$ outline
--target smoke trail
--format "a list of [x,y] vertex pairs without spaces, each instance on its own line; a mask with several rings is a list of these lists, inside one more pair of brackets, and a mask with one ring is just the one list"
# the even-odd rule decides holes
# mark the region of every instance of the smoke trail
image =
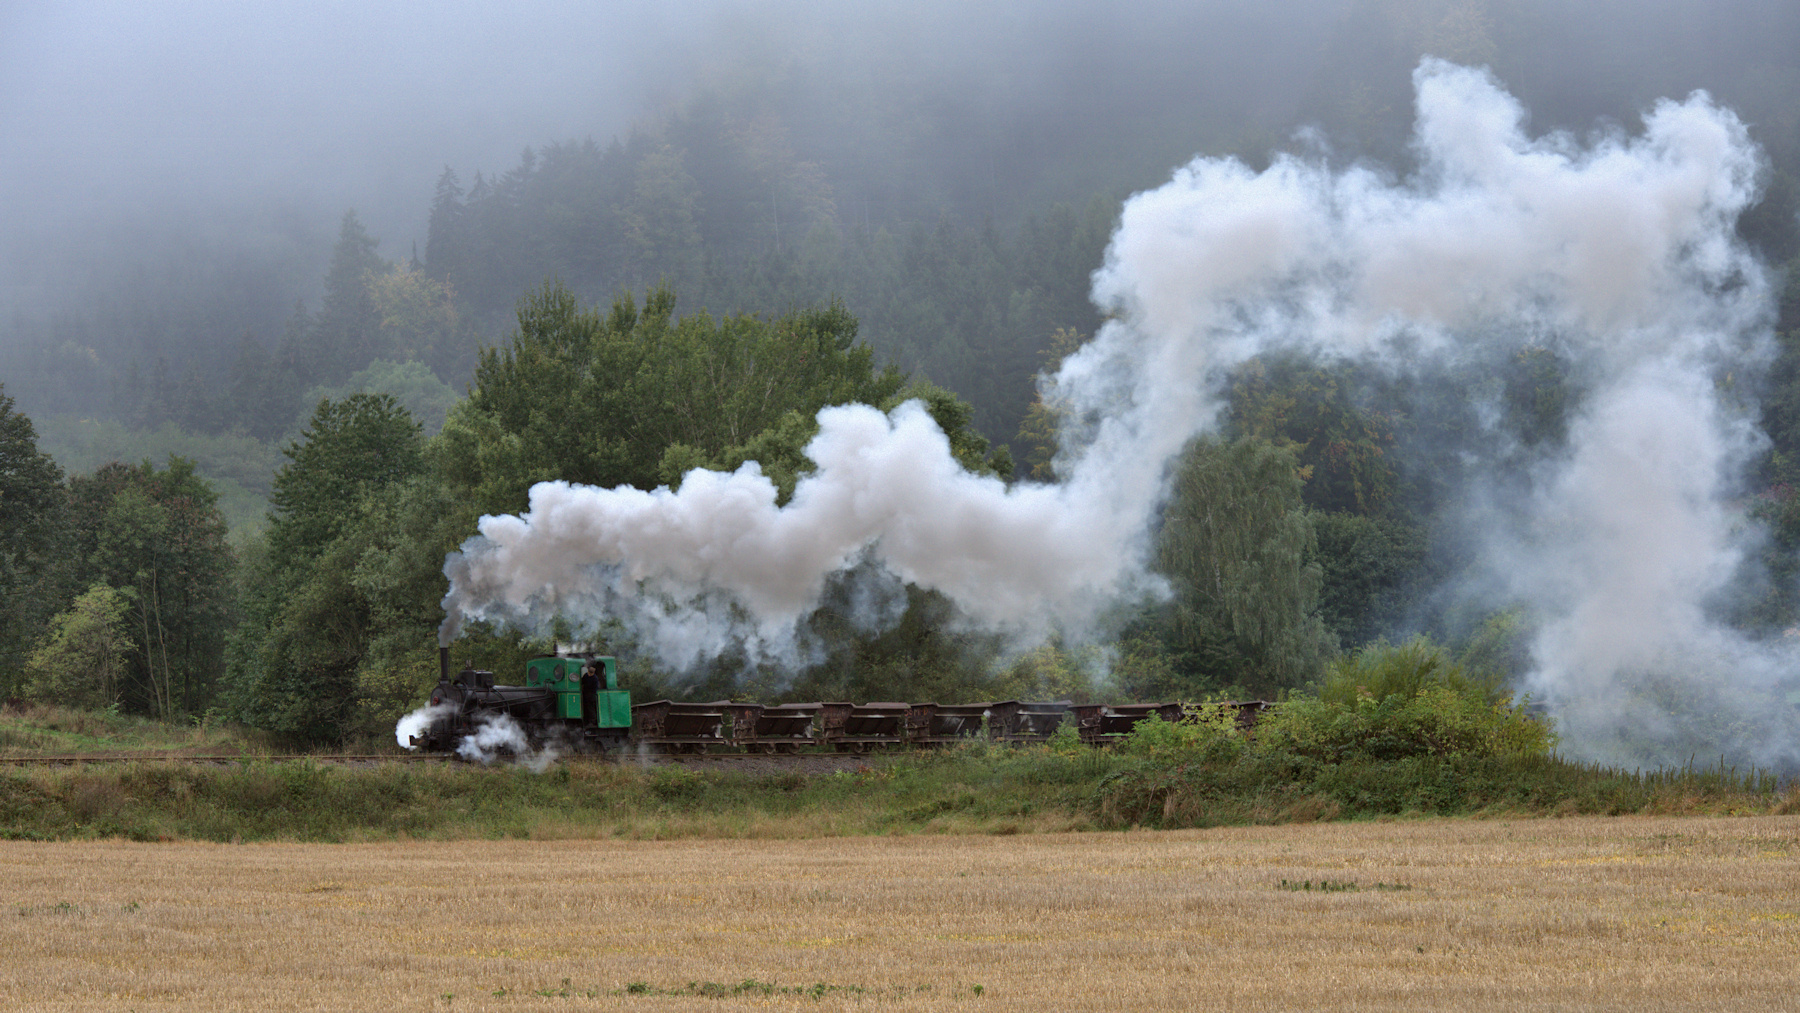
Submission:
[[482,518],[480,533],[447,561],[446,639],[467,616],[538,627],[553,614],[619,617],[678,669],[738,644],[757,658],[802,661],[794,632],[831,577],[850,566],[945,593],[973,623],[1030,636],[1055,624],[1077,631],[1118,596],[1160,586],[1145,568],[1147,537],[1173,455],[1217,417],[1222,376],[1252,356],[1285,347],[1388,363],[1392,368],[1530,344],[1551,344],[1596,380],[1563,459],[1542,461],[1529,501],[1497,517],[1472,513],[1485,560],[1501,585],[1548,617],[1535,643],[1534,688],[1559,710],[1574,749],[1600,755],[1645,715],[1618,705],[1622,692],[1674,669],[1739,689],[1745,679],[1775,680],[1781,660],[1708,621],[1703,605],[1728,580],[1738,556],[1726,494],[1758,442],[1742,411],[1721,403],[1711,378],[1725,363],[1752,374],[1767,360],[1768,291],[1761,269],[1734,238],[1734,220],[1754,199],[1757,155],[1740,121],[1702,94],[1655,105],[1638,136],[1527,136],[1522,108],[1485,73],[1428,60],[1416,71],[1418,172],[1405,180],[1283,155],[1259,173],[1232,159],[1197,158],[1162,187],[1127,200],[1093,292],[1112,320],[1046,383],[1046,394],[1071,408],[1057,486],[1006,486],[959,470],[941,433],[917,404],[885,416],[867,407],[826,408],[807,454],[818,465],[784,509],[753,463],[730,475],[692,472],[678,492],[537,485],[526,515]]
[[[624,620],[670,666],[683,670],[734,645],[748,647],[753,657],[796,663],[796,624],[815,607],[828,578],[874,557],[866,582],[904,581],[945,592],[979,625],[1030,634],[1057,622],[1078,625],[1136,580],[1143,509],[1080,480],[1065,486],[1006,486],[998,479],[966,473],[953,459],[947,439],[920,403],[908,402],[889,415],[859,404],[820,411],[820,432],[804,450],[818,470],[800,481],[788,506],[776,507],[776,489],[753,461],[730,475],[696,469],[677,491],[604,490],[553,482],[533,486],[526,515],[482,518],[480,534],[445,563],[451,582],[444,636],[453,636],[463,616],[482,616],[529,628],[540,627],[552,615],[604,615]],[[872,606],[893,597],[876,589],[860,593]]]

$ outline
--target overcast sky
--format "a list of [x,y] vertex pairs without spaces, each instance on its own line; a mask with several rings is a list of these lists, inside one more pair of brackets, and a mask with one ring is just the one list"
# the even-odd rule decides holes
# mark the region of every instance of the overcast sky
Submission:
[[0,6],[0,214],[13,238],[45,228],[74,233],[146,201],[212,208],[268,202],[364,207],[372,228],[404,243],[418,227],[419,206],[444,163],[469,169],[509,167],[525,143],[618,131],[671,84],[691,77],[719,4],[642,2],[501,4],[448,0],[430,2],[262,4],[152,0],[80,3],[13,0]]
[[[3,0],[0,20],[0,312],[68,290],[74,277],[161,245],[229,243],[248,249],[316,247],[334,233],[342,209],[354,206],[389,257],[403,257],[423,233],[431,186],[446,164],[468,181],[476,170],[505,171],[527,144],[592,137],[602,142],[744,61],[794,58],[851,84],[948,89],[972,103],[1032,102],[1044,84],[1093,67],[1096,52],[1148,46],[1160,63],[1183,61],[1184,45],[1162,22],[1254,18],[1265,27],[1282,21],[1248,0],[1212,0],[1204,6],[1146,0],[1102,8],[1066,0],[1030,0],[1006,5],[930,0],[882,4],[856,0],[560,0],[500,4],[462,0],[253,4],[212,0]],[[1305,12],[1341,5],[1341,0],[1304,0]]]

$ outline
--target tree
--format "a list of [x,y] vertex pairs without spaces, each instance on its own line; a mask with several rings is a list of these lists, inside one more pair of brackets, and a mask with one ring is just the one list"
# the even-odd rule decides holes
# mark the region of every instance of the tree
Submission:
[[1311,520],[1301,501],[1301,477],[1292,453],[1266,441],[1247,438],[1228,443],[1205,437],[1192,443],[1180,459],[1170,502],[1165,510],[1157,555],[1157,567],[1173,583],[1175,595],[1167,614],[1168,636],[1181,668],[1218,688],[1240,685],[1262,694],[1297,685],[1315,676],[1335,645],[1318,616],[1320,569],[1308,560],[1316,546]]
[[133,650],[121,689],[126,708],[165,717],[202,708],[210,702],[223,666],[224,641],[233,611],[229,593],[234,557],[225,539],[226,530],[213,490],[195,473],[193,462],[171,455],[168,466],[159,472],[148,460],[136,467],[113,462],[89,476],[70,479],[70,552],[81,564],[75,572],[79,583],[103,583],[118,590],[129,603]]
[[276,475],[266,549],[255,563],[257,580],[247,591],[243,619],[233,635],[225,706],[235,719],[309,743],[341,739],[356,704],[356,675],[370,643],[372,618],[384,607],[357,579],[360,568],[379,558],[403,532],[384,522],[392,513],[385,508],[395,491],[421,474],[425,463],[419,424],[391,395],[357,393],[338,400],[322,399],[300,439],[283,450],[289,461]]
[[49,544],[53,534],[52,517],[62,476],[60,470],[49,455],[37,449],[35,428],[29,418],[14,410],[14,400],[5,394],[4,385],[0,383],[0,565],[16,567],[25,565]]
[[428,364],[442,376],[463,376],[472,365],[478,340],[457,305],[454,290],[449,284],[432,279],[422,270],[407,266],[368,275],[366,283],[380,323],[374,351],[379,356],[399,362],[415,361]]
[[1305,502],[1318,509],[1370,514],[1382,511],[1394,493],[1399,478],[1391,454],[1396,437],[1393,417],[1361,403],[1357,370],[1347,365],[1323,366],[1291,357],[1248,360],[1233,377],[1230,399],[1230,417],[1233,435],[1255,437],[1292,449],[1303,477]]
[[126,626],[129,603],[125,596],[104,584],[96,584],[75,599],[70,609],[52,618],[48,633],[29,659],[27,695],[35,701],[78,708],[99,709],[119,703],[125,656],[133,645]]
[[[1017,438],[1024,448],[1024,463],[1027,468],[1027,477],[1040,482],[1056,481],[1054,462],[1060,450],[1060,431],[1068,411],[1066,404],[1054,396],[1047,402],[1041,385],[1030,405],[1020,426]],[[1044,353],[1043,375],[1054,375],[1060,368],[1062,361],[1080,347],[1085,339],[1074,328],[1062,327],[1052,333],[1050,346]]]
[[432,277],[447,282],[453,281],[459,274],[458,254],[461,247],[466,210],[463,200],[463,190],[454,169],[446,165],[437,182],[429,217],[425,264]]
[[718,321],[704,313],[674,318],[675,293],[668,289],[651,290],[640,309],[630,296],[620,297],[606,314],[583,308],[565,287],[551,283],[521,302],[518,328],[507,347],[483,351],[470,397],[453,411],[442,435],[447,478],[489,513],[522,510],[531,483],[555,479],[603,487],[627,484],[648,490],[666,482],[662,464],[670,448],[680,444],[682,460],[714,461],[778,425],[790,411],[808,420],[826,405],[856,402],[881,405],[902,389],[906,379],[895,369],[875,369],[873,351],[857,341],[857,321],[839,304],[802,310],[771,320],[741,314]]
[[1315,512],[1312,519],[1317,539],[1317,561],[1321,570],[1320,612],[1322,620],[1344,646],[1363,645],[1385,636],[1394,635],[1414,602],[1409,594],[1426,560],[1425,534],[1417,526],[1395,517],[1374,518],[1350,513]]
[[323,399],[341,403],[354,394],[391,395],[417,422],[424,437],[434,436],[442,427],[450,409],[458,402],[459,396],[453,388],[439,380],[430,368],[420,362],[398,362],[378,358],[337,387],[313,387],[306,392],[305,403],[316,406]]
[[414,474],[422,466],[420,426],[392,395],[356,393],[337,401],[321,399],[300,439],[282,450],[289,461],[274,477],[269,541],[272,564],[278,568],[307,564],[344,530],[351,515],[350,509],[363,494]]
[[632,261],[631,282],[639,285],[658,282],[671,283],[692,279],[696,274],[702,249],[700,232],[696,218],[700,194],[692,176],[685,170],[682,154],[665,145],[638,161],[631,199],[621,214]]
[[314,319],[301,354],[304,374],[310,382],[335,383],[366,364],[379,353],[382,316],[372,288],[373,280],[385,274],[391,266],[375,252],[379,241],[368,234],[353,210],[345,212],[325,280],[325,290],[320,311]]
[[49,455],[38,450],[36,430],[28,417],[14,410],[14,402],[0,384],[0,693],[11,694],[20,684],[27,655],[49,616],[59,608],[55,562],[63,555],[56,549],[64,533],[60,520],[64,502],[61,470]]

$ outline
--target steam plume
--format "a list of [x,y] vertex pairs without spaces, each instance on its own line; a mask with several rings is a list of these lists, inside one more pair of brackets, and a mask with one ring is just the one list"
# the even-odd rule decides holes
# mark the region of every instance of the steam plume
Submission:
[[419,708],[405,715],[397,721],[395,732],[396,740],[399,745],[410,750],[416,748],[412,743],[412,739],[423,735],[434,722],[453,713],[455,708],[448,704],[436,704]]
[[1727,581],[1739,556],[1726,494],[1760,439],[1741,411],[1721,402],[1711,377],[1726,362],[1753,373],[1766,360],[1767,294],[1763,272],[1733,237],[1735,217],[1754,200],[1757,155],[1738,119],[1700,93],[1650,109],[1640,136],[1527,136],[1521,107],[1486,74],[1428,59],[1416,72],[1418,173],[1399,183],[1367,167],[1335,172],[1322,162],[1283,156],[1259,173],[1232,159],[1197,158],[1162,187],[1129,199],[1093,290],[1113,319],[1045,385],[1071,412],[1058,486],[1006,486],[959,470],[943,436],[917,404],[885,416],[864,406],[826,408],[808,455],[818,466],[784,509],[754,463],[731,475],[691,472],[678,492],[537,485],[526,515],[482,518],[480,533],[447,561],[446,639],[470,616],[534,627],[555,614],[621,618],[677,668],[741,643],[756,657],[796,660],[795,623],[815,606],[828,578],[851,566],[946,593],[972,622],[1029,636],[1054,624],[1078,631],[1118,595],[1159,586],[1145,571],[1147,536],[1172,457],[1217,417],[1220,377],[1250,357],[1282,347],[1387,362],[1393,367],[1527,343],[1551,344],[1597,380],[1563,459],[1545,462],[1526,502],[1495,517],[1475,512],[1482,552],[1498,584],[1548,617],[1536,640],[1533,688],[1560,710],[1574,750],[1604,756],[1624,723],[1649,720],[1620,706],[1621,688],[1676,669],[1734,690],[1775,679],[1780,659],[1707,620],[1703,603]]

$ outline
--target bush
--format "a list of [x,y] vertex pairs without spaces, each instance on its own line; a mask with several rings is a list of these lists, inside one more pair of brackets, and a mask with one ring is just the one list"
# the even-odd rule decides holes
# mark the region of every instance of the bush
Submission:
[[1220,708],[1205,710],[1176,722],[1169,722],[1153,714],[1139,721],[1116,747],[1124,755],[1175,761],[1196,760],[1211,762],[1226,761],[1236,756],[1246,745],[1246,740],[1237,732],[1231,712]]
[[51,628],[27,662],[27,696],[34,702],[82,708],[101,709],[118,704],[127,653],[132,645],[124,626],[128,603],[124,595],[103,583],[97,583],[75,599],[69,610],[51,619]]
[[1384,761],[1419,756],[1547,756],[1556,741],[1550,726],[1534,718],[1496,682],[1475,677],[1448,659],[1443,649],[1420,637],[1398,647],[1379,643],[1335,662],[1316,696],[1295,696],[1257,726],[1258,747],[1327,762],[1367,759]]

